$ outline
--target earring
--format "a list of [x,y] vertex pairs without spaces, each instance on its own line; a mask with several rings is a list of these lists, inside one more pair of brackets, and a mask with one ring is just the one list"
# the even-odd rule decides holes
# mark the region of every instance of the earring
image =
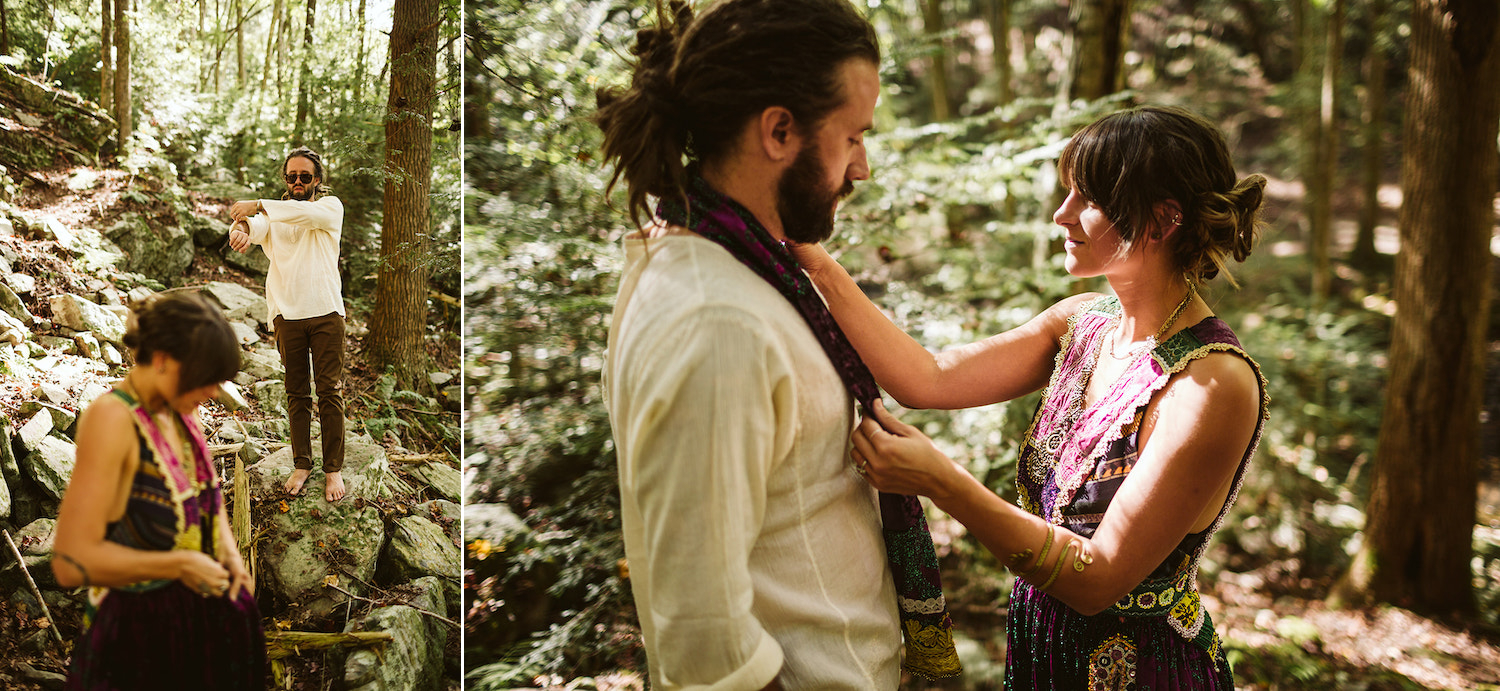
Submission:
[[1180,214],[1174,214],[1172,221],[1173,226],[1181,226],[1182,218]]

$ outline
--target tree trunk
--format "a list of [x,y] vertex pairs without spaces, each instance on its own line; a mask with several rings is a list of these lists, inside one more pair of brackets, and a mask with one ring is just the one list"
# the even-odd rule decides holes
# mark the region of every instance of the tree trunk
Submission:
[[304,145],[304,138],[305,125],[309,112],[309,95],[311,76],[311,61],[313,49],[313,36],[316,6],[316,0],[307,0],[307,5],[303,49],[300,54],[301,66],[299,78],[297,107],[294,130],[292,141],[294,145]]
[[1494,260],[1488,248],[1495,219],[1493,202],[1500,158],[1495,145],[1500,116],[1500,17],[1491,0],[1417,0],[1412,7],[1409,83],[1403,129],[1402,186],[1405,196],[1401,211],[1394,295],[1399,307],[1394,321],[1387,400],[1380,434],[1363,547],[1348,576],[1356,594],[1436,613],[1472,613],[1475,608],[1470,564],[1477,492],[1481,398],[1490,301],[1488,272]]
[[100,90],[99,105],[104,112],[113,114],[114,94],[113,19],[114,10],[111,0],[100,0],[101,16],[101,28],[100,41],[101,45]]
[[1130,0],[1074,0],[1069,11],[1069,32],[1072,39],[1072,50],[1064,92],[1068,100],[1086,99],[1094,100],[1119,91],[1124,85],[1123,59],[1129,33],[1131,6]]
[[436,73],[440,0],[396,0],[390,42],[391,79],[385,128],[386,178],[384,193],[381,256],[369,342],[370,359],[378,371],[392,368],[399,387],[411,390],[425,390],[430,365],[425,349],[427,286],[430,273],[430,227],[429,198],[432,173],[433,126],[432,121],[436,95]]
[[353,102],[358,103],[362,101],[362,87],[366,71],[366,0],[359,0],[357,17],[358,37],[357,58],[355,68],[355,76],[353,84]]
[[130,0],[115,0],[114,39],[116,54],[116,64],[114,86],[114,103],[118,129],[117,137],[119,155],[122,160],[129,154],[131,137],[133,133],[130,87],[130,57],[131,53],[129,19]]
[[947,51],[944,45],[945,41],[941,36],[945,28],[942,11],[942,0],[922,0],[924,27],[928,40],[933,42],[930,67],[932,74],[929,82],[932,89],[933,121],[945,121],[951,118],[951,110],[948,81]]
[[5,7],[4,1],[0,0],[0,55],[10,55],[10,38],[8,24],[8,14]]
[[1013,99],[1012,83],[1012,70],[1010,60],[1011,47],[1009,40],[1010,30],[1011,0],[990,0],[990,10],[989,23],[992,42],[994,47],[993,64],[997,82],[996,97],[996,106],[1004,106]]
[[268,88],[273,62],[275,58],[274,52],[279,18],[282,12],[283,0],[275,0],[267,32],[266,46],[262,68],[262,73],[258,95],[263,98]]
[[1325,24],[1325,44],[1318,116],[1315,134],[1313,173],[1307,180],[1307,197],[1310,237],[1310,254],[1313,264],[1312,285],[1315,304],[1326,300],[1329,294],[1332,275],[1330,258],[1332,234],[1332,194],[1337,173],[1337,153],[1339,137],[1341,97],[1338,81],[1341,70],[1342,40],[1345,0],[1334,0]]
[[245,12],[243,0],[234,0],[234,11],[236,22],[235,30],[236,50],[237,76],[236,86],[242,93],[246,85],[247,79],[244,46],[244,32]]
[[[196,31],[194,37],[199,45],[200,50],[207,52],[208,42],[205,38],[204,30],[206,21],[206,0],[197,0],[198,15]],[[200,59],[198,75],[198,89],[200,93],[207,91],[208,78],[207,59]]]
[[1387,8],[1387,0],[1372,0],[1369,10],[1371,21],[1371,41],[1364,65],[1366,87],[1362,127],[1361,202],[1356,240],[1350,259],[1351,264],[1367,272],[1377,268],[1377,252],[1374,245],[1375,228],[1378,224],[1380,210],[1378,196],[1383,166],[1383,139],[1386,104],[1385,73],[1387,68],[1384,35],[1384,19]]

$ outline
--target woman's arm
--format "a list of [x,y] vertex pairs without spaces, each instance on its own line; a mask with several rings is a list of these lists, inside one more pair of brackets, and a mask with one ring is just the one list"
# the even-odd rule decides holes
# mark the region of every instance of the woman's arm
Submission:
[[933,354],[893,323],[863,293],[848,273],[818,245],[797,245],[794,252],[822,294],[836,320],[874,376],[878,384],[905,406],[916,408],[958,409],[1009,400],[1041,388],[1048,380],[1059,341],[1067,329],[1067,318],[1095,294],[1075,295],[1056,304],[1019,327],[975,343]]
[[[1255,429],[1259,414],[1259,386],[1252,369],[1235,355],[1217,354],[1205,357],[1174,378],[1148,408],[1139,460],[1114,498],[1095,536],[1088,540],[1060,527],[1056,527],[1000,498],[932,445],[921,433],[880,408],[875,413],[889,433],[869,419],[862,420],[854,438],[856,463],[867,462],[865,469],[872,485],[884,491],[922,494],[967,527],[982,544],[1016,572],[1080,612],[1091,615],[1107,609],[1146,578],[1187,534],[1207,528],[1223,505],[1237,467]],[[1173,424],[1156,426],[1156,419],[1170,419]]]
[[59,512],[52,567],[60,585],[68,588],[90,585],[114,587],[154,579],[177,579],[194,589],[205,585],[213,587],[228,581],[224,569],[200,552],[185,550],[158,551],[133,549],[104,539],[109,512],[117,503],[132,447],[137,440],[129,408],[111,396],[105,396],[89,406],[80,418],[78,425],[76,464]]

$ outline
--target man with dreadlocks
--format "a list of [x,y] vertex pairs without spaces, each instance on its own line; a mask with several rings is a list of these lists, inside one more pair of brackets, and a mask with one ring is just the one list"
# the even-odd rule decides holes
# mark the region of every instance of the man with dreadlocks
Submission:
[[619,461],[624,543],[653,689],[890,691],[900,684],[900,666],[930,678],[959,673],[932,543],[915,496],[876,495],[846,459],[856,402],[869,407],[878,396],[874,381],[783,242],[817,243],[832,233],[837,203],[870,173],[863,143],[878,101],[880,52],[874,29],[849,0],[723,0],[695,13],[675,0],[656,27],[638,32],[631,85],[599,93],[603,151],[628,189],[630,215],[638,220],[658,200],[650,221],[624,241],[626,260],[609,336],[606,395]]
[[315,380],[323,452],[322,469],[326,476],[325,499],[332,503],[346,494],[341,472],[344,456],[344,403],[342,393],[345,314],[338,263],[343,211],[340,199],[327,193],[321,156],[305,146],[290,152],[282,163],[286,192],[281,200],[245,200],[234,202],[229,211],[234,221],[229,238],[231,248],[244,253],[253,244],[260,244],[271,262],[266,281],[266,296],[285,375],[295,469],[284,485],[289,494],[298,495],[312,472],[311,435],[312,385]]

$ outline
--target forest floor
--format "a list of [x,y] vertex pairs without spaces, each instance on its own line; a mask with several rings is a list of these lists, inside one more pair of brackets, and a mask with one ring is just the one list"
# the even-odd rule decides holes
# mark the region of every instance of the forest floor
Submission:
[[[54,218],[68,227],[107,228],[120,212],[121,197],[130,183],[129,174],[120,170],[75,168],[32,172],[31,180],[49,183],[46,187],[31,183],[13,199],[13,204],[29,215]],[[55,623],[65,642],[59,648],[40,644],[40,639],[0,634],[0,691],[61,688],[60,681],[42,678],[65,670],[67,657],[82,622],[62,617]],[[357,307],[347,315],[345,393],[347,420],[361,420],[380,416],[379,372],[372,370],[363,354],[369,314],[360,312]],[[85,291],[85,279],[51,249],[49,240],[14,243],[20,257],[16,271],[30,271],[38,284],[28,305],[38,318],[51,317],[46,297],[60,293]],[[291,684],[280,687],[289,691],[323,691],[342,678],[343,669],[332,667],[328,653],[314,653],[286,659]],[[180,285],[201,285],[218,280],[240,284],[262,294],[264,280],[225,265],[215,252],[195,247],[195,257]],[[455,460],[458,455],[457,444],[418,433],[397,440],[393,434],[378,440],[389,452],[405,454],[446,453]],[[456,339],[428,339],[428,354],[436,371],[457,372],[459,351]],[[10,602],[0,600],[0,632],[45,628],[44,622],[30,618]],[[188,195],[196,214],[224,219],[233,200],[189,190]],[[0,414],[14,421],[19,406],[36,395],[8,381],[0,385]],[[452,636],[444,656],[452,660],[451,678],[456,679],[460,640]],[[95,184],[84,190],[70,189],[68,182],[81,174],[95,179]],[[405,475],[403,464],[392,464],[391,469],[411,486],[421,486],[421,481]],[[263,415],[254,408],[232,414],[247,421]],[[285,613],[276,611],[262,611],[269,626]],[[458,416],[453,412],[448,423],[457,428]],[[205,418],[211,421],[220,414],[208,410]],[[413,423],[410,428],[421,431],[421,426]],[[11,557],[0,556],[0,564]]]

